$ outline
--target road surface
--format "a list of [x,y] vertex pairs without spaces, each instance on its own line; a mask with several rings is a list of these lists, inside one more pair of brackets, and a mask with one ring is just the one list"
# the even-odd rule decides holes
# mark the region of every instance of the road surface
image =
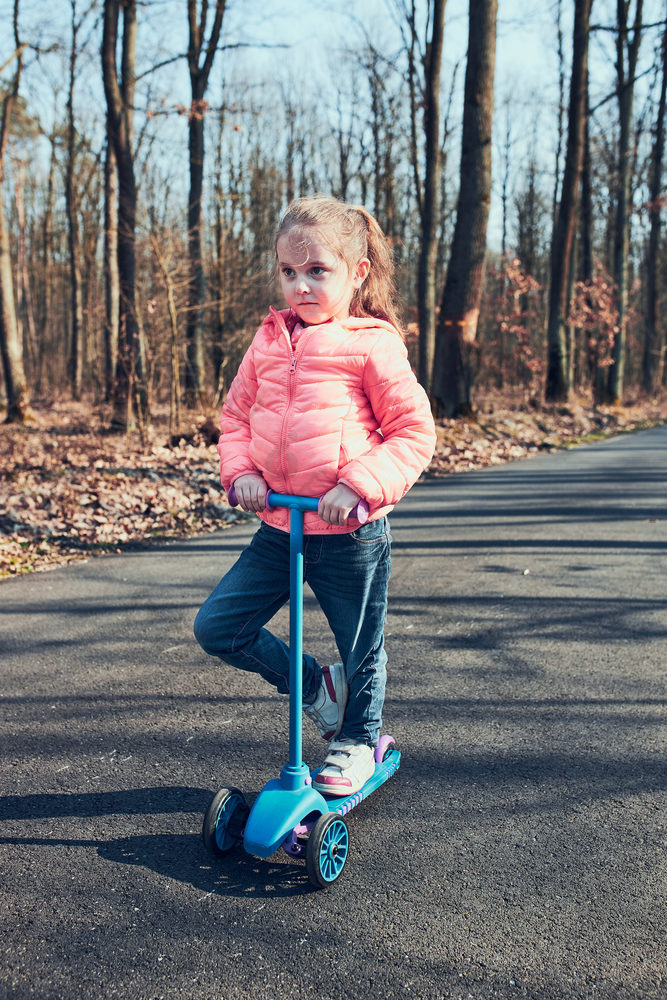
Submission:
[[[384,725],[400,743],[404,761],[396,777],[350,815],[351,855],[341,881],[324,893],[310,888],[303,867],[282,854],[263,862],[237,852],[226,863],[213,862],[200,843],[201,819],[214,789],[235,783],[251,798],[284,762],[287,737],[286,703],[260,680],[205,657],[191,636],[197,607],[251,536],[253,521],[207,536],[1,583],[2,765],[0,776],[0,998],[152,1000],[276,1000],[313,995],[324,1000],[492,1000],[663,1000],[667,994],[665,963],[665,670],[667,663],[667,426],[559,453],[419,484],[395,511],[391,607],[386,628],[390,675]],[[321,613],[307,596],[304,643],[325,661],[335,656]],[[323,744],[308,728],[303,753],[310,764],[321,763]],[[285,610],[275,622],[286,633]]]

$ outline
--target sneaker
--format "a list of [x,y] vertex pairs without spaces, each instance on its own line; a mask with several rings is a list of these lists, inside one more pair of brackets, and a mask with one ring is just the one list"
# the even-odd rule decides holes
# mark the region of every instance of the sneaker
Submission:
[[323,739],[330,740],[338,736],[342,727],[348,695],[348,688],[345,670],[342,663],[336,663],[322,668],[322,681],[314,702],[310,705],[304,705],[304,711],[319,729]]
[[335,796],[347,796],[358,792],[375,771],[374,747],[347,739],[338,741],[334,740],[330,745],[329,752],[322,768],[314,778],[312,787],[322,793]]

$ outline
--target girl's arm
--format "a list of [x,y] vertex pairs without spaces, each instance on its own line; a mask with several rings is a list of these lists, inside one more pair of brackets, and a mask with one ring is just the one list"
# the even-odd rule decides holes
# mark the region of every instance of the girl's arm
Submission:
[[364,389],[377,419],[383,438],[370,452],[350,462],[340,470],[339,481],[350,487],[368,502],[372,510],[397,503],[417,480],[432,458],[436,442],[435,427],[428,398],[412,371],[405,346],[395,334],[380,337],[367,362],[364,374]]

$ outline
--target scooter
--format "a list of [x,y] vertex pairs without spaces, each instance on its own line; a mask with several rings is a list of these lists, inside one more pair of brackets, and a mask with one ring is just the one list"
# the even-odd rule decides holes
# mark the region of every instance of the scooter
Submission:
[[[267,509],[284,506],[290,510],[290,580],[289,757],[278,778],[268,781],[250,809],[241,791],[234,787],[222,788],[214,796],[204,818],[202,833],[204,845],[215,856],[225,856],[241,843],[248,854],[264,859],[282,849],[293,859],[305,859],[308,878],[318,888],[330,887],[342,874],[349,854],[350,838],[344,817],[390,778],[400,766],[401,755],[392,736],[382,735],[375,750],[375,768],[373,774],[358,792],[347,797],[324,795],[311,786],[319,769],[311,771],[302,759],[302,663],[303,641],[303,512],[318,510],[319,499],[269,492],[267,496]],[[361,523],[368,521],[368,506],[362,500],[351,514]],[[237,505],[233,487],[229,492],[230,504]]]

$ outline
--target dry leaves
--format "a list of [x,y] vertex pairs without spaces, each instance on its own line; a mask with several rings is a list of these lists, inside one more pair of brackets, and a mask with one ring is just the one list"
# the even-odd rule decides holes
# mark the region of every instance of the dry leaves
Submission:
[[219,480],[216,448],[197,434],[172,448],[165,445],[165,430],[152,431],[143,448],[136,436],[104,435],[100,429],[89,430],[94,416],[75,405],[38,413],[39,427],[0,427],[0,576],[49,568],[89,554],[116,551],[162,539],[216,530],[244,516],[228,507]]
[[[0,577],[46,569],[95,553],[114,552],[159,540],[221,529],[244,515],[229,508],[219,483],[217,453],[205,428],[193,431],[173,447],[168,447],[165,428],[153,428],[142,447],[137,436],[106,435],[97,412],[82,404],[59,404],[37,411],[37,425],[29,427],[0,426]],[[441,421],[438,428],[438,449],[427,475],[434,476],[506,462],[545,450],[567,447],[587,436],[609,434],[667,420],[666,406],[647,404],[626,409],[593,409],[582,406],[534,411],[515,411],[498,407],[474,421]]]
[[545,451],[553,451],[576,446],[584,441],[663,423],[667,420],[667,402],[646,402],[629,407],[594,407],[577,404],[547,407],[537,410],[529,407],[513,410],[488,404],[488,413],[480,412],[476,420],[443,420],[438,423],[438,444],[435,457],[426,475],[430,477],[498,464],[526,457]]

